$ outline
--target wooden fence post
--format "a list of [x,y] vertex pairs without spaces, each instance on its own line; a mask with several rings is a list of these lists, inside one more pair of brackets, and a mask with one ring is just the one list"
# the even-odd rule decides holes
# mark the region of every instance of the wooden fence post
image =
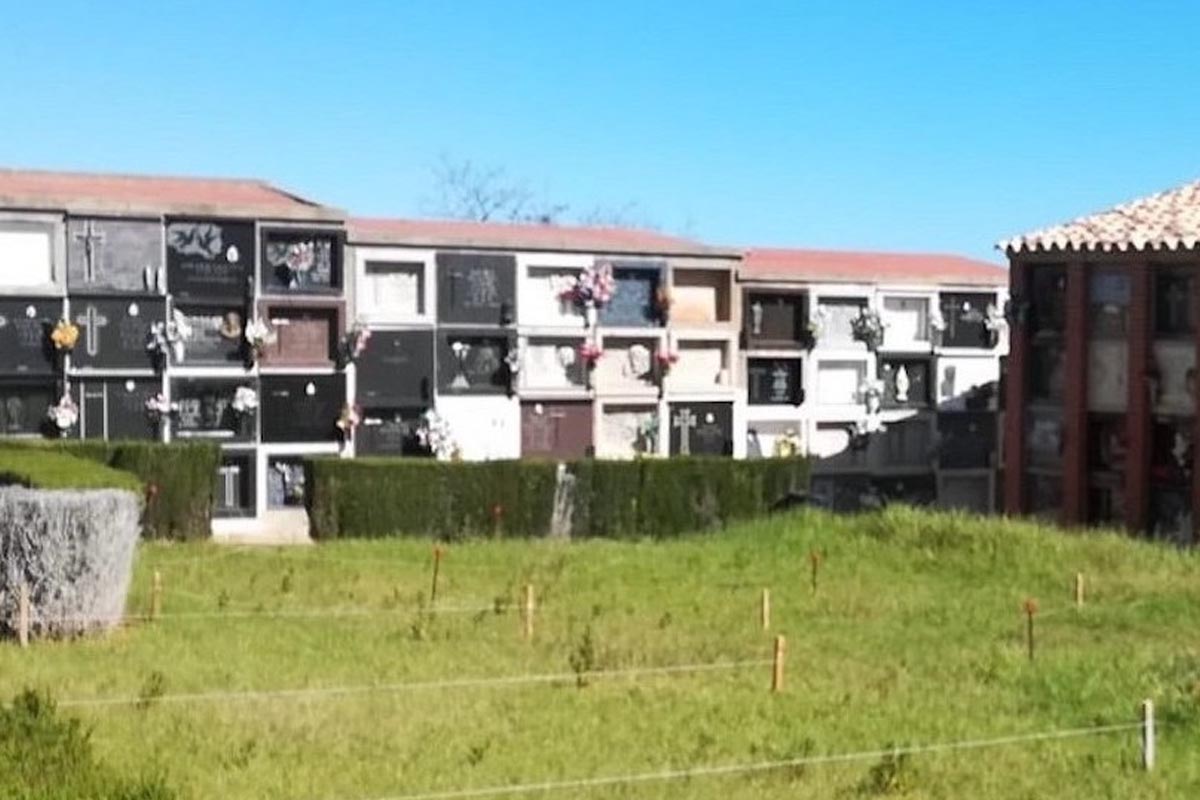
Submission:
[[770,597],[770,590],[767,588],[762,588],[760,613],[762,630],[767,631],[770,627],[770,616],[771,612]]
[[533,584],[525,584],[523,594],[523,636],[527,641],[532,639],[534,631],[535,597]]
[[1147,771],[1151,771],[1154,767],[1156,755],[1154,706],[1152,700],[1147,699],[1142,702],[1142,726],[1141,730],[1142,736],[1141,747],[1143,768]]
[[771,692],[778,693],[782,691],[784,684],[784,669],[786,649],[786,644],[784,636],[778,635],[775,640],[772,669],[772,677]]
[[17,626],[18,642],[21,647],[27,647],[29,642],[30,624],[30,597],[28,584],[22,580],[19,586],[18,595]]
[[152,580],[150,610],[150,618],[152,621],[157,620],[161,613],[163,586],[161,571],[155,570],[153,574]]

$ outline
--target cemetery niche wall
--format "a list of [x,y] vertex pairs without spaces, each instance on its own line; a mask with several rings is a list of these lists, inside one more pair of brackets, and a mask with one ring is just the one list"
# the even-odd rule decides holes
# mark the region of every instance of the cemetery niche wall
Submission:
[[294,367],[327,368],[337,364],[339,343],[344,326],[342,320],[342,306],[340,301],[321,302],[310,300],[265,300],[259,302],[259,316],[265,320],[274,334],[274,339],[260,352],[260,364],[264,367]]
[[434,349],[435,333],[431,330],[412,330],[390,331],[377,330],[373,332],[366,349],[358,359],[356,371],[356,402],[362,407],[361,424],[355,436],[355,452],[364,455],[390,455],[429,456],[429,451],[420,445],[416,433],[422,414],[432,406],[434,401]]
[[239,392],[252,392],[257,400],[258,390],[252,378],[216,377],[210,378],[173,378],[171,382],[171,397],[176,408],[173,416],[171,429],[173,437],[184,439],[209,439],[223,441],[253,442],[257,434],[258,409],[249,407],[239,398]]

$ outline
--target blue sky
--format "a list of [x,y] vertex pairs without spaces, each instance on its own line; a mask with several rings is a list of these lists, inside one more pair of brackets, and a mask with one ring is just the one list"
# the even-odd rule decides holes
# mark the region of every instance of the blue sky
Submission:
[[994,240],[1200,177],[1198,4],[1079,2],[682,3],[621,2],[225,2],[41,3],[0,0],[0,164],[10,166],[259,177],[365,215],[418,215],[432,210],[432,168],[441,156],[503,167],[544,197],[580,211],[636,204],[636,214],[660,227],[724,244],[947,251],[998,260]]

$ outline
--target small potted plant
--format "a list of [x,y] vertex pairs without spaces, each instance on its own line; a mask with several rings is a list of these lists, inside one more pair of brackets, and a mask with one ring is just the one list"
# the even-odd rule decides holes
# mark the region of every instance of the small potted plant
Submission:
[[863,307],[851,323],[851,332],[854,339],[864,343],[869,351],[876,351],[883,343],[885,325],[877,310],[867,307]]

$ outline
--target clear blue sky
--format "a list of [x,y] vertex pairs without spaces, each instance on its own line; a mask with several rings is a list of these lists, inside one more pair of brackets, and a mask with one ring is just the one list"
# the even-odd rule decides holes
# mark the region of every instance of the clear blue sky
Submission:
[[681,3],[649,2],[378,2],[36,3],[0,0],[0,164],[11,166],[263,177],[332,204],[365,214],[416,215],[430,209],[431,169],[441,154],[504,167],[546,197],[582,209],[633,203],[656,225],[724,244],[952,251],[996,260],[995,239],[1200,177],[1200,4],[1080,2]]

